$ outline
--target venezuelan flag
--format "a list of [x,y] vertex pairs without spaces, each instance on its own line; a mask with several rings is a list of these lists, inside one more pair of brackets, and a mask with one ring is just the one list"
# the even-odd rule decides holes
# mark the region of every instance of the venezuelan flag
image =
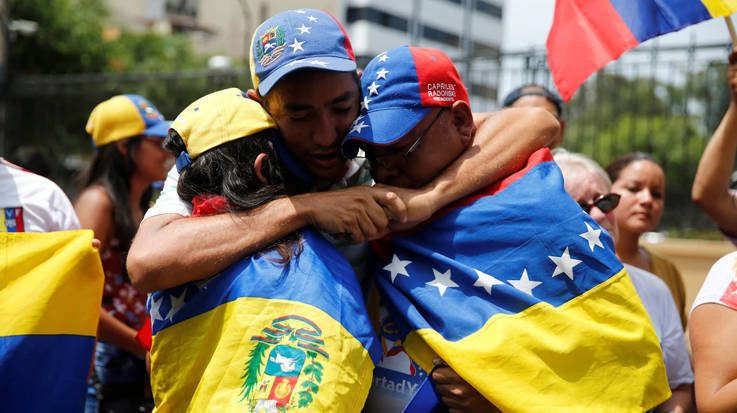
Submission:
[[273,412],[286,410],[298,412],[358,412],[362,408],[372,381],[373,367],[380,356],[381,350],[365,309],[359,284],[350,265],[325,239],[306,228],[302,233],[302,252],[285,265],[275,262],[280,257],[273,251],[246,258],[213,278],[152,294],[148,302],[153,325],[152,364],[152,384],[157,410],[164,412],[204,411]]
[[0,233],[0,410],[7,412],[83,412],[86,390],[86,381],[90,367],[100,310],[104,279],[99,254],[92,246],[92,230],[80,230],[48,233]]
[[533,154],[524,170],[492,186],[485,193],[465,200],[446,210],[417,231],[390,239],[378,248],[386,260],[378,267],[377,282],[387,307],[405,334],[404,349],[424,370],[431,370],[433,356],[438,355],[502,411],[527,412],[563,412],[644,411],[657,405],[670,395],[661,350],[649,319],[621,263],[613,253],[612,239],[564,192],[561,174],[546,148]]
[[555,83],[564,100],[568,101],[580,85],[593,73],[628,50],[653,37],[672,32],[708,19],[733,14],[737,9],[737,0],[556,0],[554,19],[547,41],[548,62]]

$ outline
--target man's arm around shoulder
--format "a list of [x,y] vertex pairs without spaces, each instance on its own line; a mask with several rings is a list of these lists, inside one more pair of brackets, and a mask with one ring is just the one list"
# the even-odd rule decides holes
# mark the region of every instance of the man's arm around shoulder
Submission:
[[416,190],[379,186],[395,191],[402,199],[407,206],[407,224],[392,223],[392,230],[405,229],[425,220],[445,206],[463,197],[474,193],[522,168],[531,154],[553,142],[561,131],[560,123],[551,113],[539,108],[510,108],[492,113],[474,114],[474,120],[477,129],[472,143],[467,150],[426,187]]
[[145,292],[169,288],[215,275],[243,257],[255,253],[283,237],[305,226],[309,225],[332,234],[340,234],[354,242],[359,242],[384,236],[388,232],[389,216],[400,221],[404,220],[406,209],[404,203],[393,193],[384,189],[367,187],[354,187],[345,189],[280,198],[248,211],[230,213],[201,217],[186,217],[176,214],[166,214],[149,217],[142,222],[128,254],[127,267],[130,278],[136,287]]
[[202,217],[186,217],[176,214],[154,215],[143,220],[129,251],[126,264],[129,276],[136,287],[146,292],[168,288],[214,275],[244,256],[258,250],[304,225],[288,198],[282,198],[247,212],[228,213]]

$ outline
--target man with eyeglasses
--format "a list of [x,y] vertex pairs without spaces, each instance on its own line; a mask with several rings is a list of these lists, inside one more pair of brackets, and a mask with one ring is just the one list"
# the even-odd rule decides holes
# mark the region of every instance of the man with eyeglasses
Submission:
[[[392,60],[427,59],[429,63],[423,69],[434,82],[420,86],[428,88],[422,96],[413,83],[397,81],[395,85],[392,78],[381,85],[373,80],[367,88],[364,110],[354,122],[343,145],[344,154],[350,158],[360,157],[359,148],[363,150],[370,163],[374,179],[381,184],[404,188],[419,188],[431,181],[462,154],[473,143],[476,130],[467,93],[453,64],[442,52],[431,49],[405,48],[392,49],[392,58],[387,52],[376,57],[364,72],[364,84],[374,77],[373,71],[381,75],[383,70],[390,76],[406,76],[406,73],[392,73],[381,66],[404,67],[404,63],[386,61]],[[367,133],[371,136],[370,144],[366,145],[362,136]],[[380,90],[382,85],[386,88],[390,83],[393,89],[389,92]],[[393,116],[368,116],[374,113],[389,113]],[[407,102],[415,94],[418,102]],[[377,93],[373,93],[372,85],[376,86]],[[446,60],[435,64],[441,58]]]
[[[487,312],[519,315],[529,299],[545,301],[541,287],[563,272],[574,282],[573,268],[584,260],[620,267],[610,242],[605,246],[596,237],[600,250],[594,252],[570,225],[584,226],[579,212],[564,193],[556,172],[550,173],[551,156],[546,148],[531,155],[525,168],[499,181],[488,180],[485,189],[460,201],[420,225],[420,229],[392,235],[374,245],[378,258],[375,280],[379,294],[380,339],[385,350],[383,361],[375,368],[374,384],[366,405],[366,411],[430,411],[422,398],[432,399],[433,386],[440,400],[453,411],[482,412],[497,411],[491,400],[501,408],[514,410],[525,403],[524,396],[513,391],[502,395],[505,384],[533,389],[541,394],[553,388],[571,387],[560,374],[544,389],[520,378],[522,373],[533,372],[536,383],[549,363],[541,360],[554,351],[533,345],[522,351],[538,352],[541,359],[517,371],[501,355],[497,366],[488,353],[491,339],[480,340],[494,328]],[[473,147],[476,133],[467,92],[453,63],[441,50],[402,46],[377,55],[365,68],[362,80],[365,95],[363,109],[343,141],[342,151],[349,158],[365,156],[371,165],[371,173],[379,184],[418,189],[447,171],[448,166]],[[601,347],[605,353],[621,345],[624,350],[658,358],[658,345],[642,344],[649,338],[630,341],[602,340]],[[562,295],[591,288],[578,284],[573,287],[564,276],[555,291]],[[592,330],[624,327],[613,321],[591,318]],[[567,247],[560,257],[546,257],[561,246],[564,239],[570,239],[571,256]],[[614,195],[591,202],[606,209],[616,202]],[[572,339],[571,351],[588,348],[588,339]],[[630,389],[633,394],[663,383],[648,379],[647,385]],[[553,262],[556,270],[544,275],[539,269]],[[623,363],[606,367],[618,369],[616,376],[626,370]],[[472,354],[483,360],[474,365],[466,356]],[[409,383],[400,390],[385,383]],[[638,315],[637,321],[647,328],[647,317]],[[531,394],[532,406],[545,406]],[[443,359],[426,360],[433,354],[444,354]],[[548,320],[539,322],[538,327],[546,331]],[[547,217],[544,225],[540,224],[538,212]],[[549,225],[559,218],[560,230]],[[621,304],[623,314],[635,311]],[[495,226],[505,229],[495,232],[488,229]],[[571,327],[565,335],[575,337]],[[465,341],[474,335],[480,341]],[[598,358],[591,352],[583,358]],[[566,364],[558,358],[553,364]],[[623,376],[613,381],[628,381]],[[503,199],[498,205],[491,199]],[[588,276],[599,277],[591,270]],[[536,212],[524,210],[527,205]],[[460,342],[476,344],[467,347]]]
[[[420,188],[429,183],[473,145],[476,131],[467,92],[453,64],[447,56],[439,50],[403,46],[378,55],[365,68],[362,79],[364,90],[363,110],[353,123],[343,144],[343,151],[347,158],[366,158],[370,164],[372,176],[380,185],[403,188]],[[428,407],[417,408],[413,403],[426,403],[418,399],[410,400],[414,396],[423,397],[422,387],[428,374],[402,348],[401,339],[395,336],[398,327],[390,309],[383,303],[379,307],[380,329],[379,334],[385,353],[374,373],[374,386],[369,394],[365,409],[368,413],[386,411],[422,411]],[[440,359],[435,360],[437,368],[431,373],[437,382],[437,390],[448,408],[471,412],[498,412],[495,407]],[[378,300],[378,295],[369,294],[369,304]],[[395,383],[405,383],[399,388]]]
[[[668,380],[672,393],[672,397],[658,407],[657,411],[688,411],[693,403],[693,388],[694,378],[689,355],[680,321],[679,312],[667,286],[662,280],[653,274],[628,264],[624,264],[650,318],[660,341],[665,363]],[[593,160],[581,154],[558,150],[553,157],[563,173],[566,190],[592,218],[604,228],[615,241],[618,236],[616,217],[613,212],[619,201],[619,195],[611,192],[611,182],[605,171]]]

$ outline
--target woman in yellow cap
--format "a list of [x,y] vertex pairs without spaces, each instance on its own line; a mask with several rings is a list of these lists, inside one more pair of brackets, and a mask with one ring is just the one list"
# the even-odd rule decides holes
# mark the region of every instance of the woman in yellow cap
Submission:
[[[152,389],[158,412],[288,411],[293,412],[360,412],[372,382],[372,370],[382,352],[366,310],[358,280],[348,261],[314,229],[306,227],[297,231],[285,232],[282,238],[255,254],[243,258],[213,277],[150,293],[149,306],[152,323],[151,372]],[[276,124],[260,105],[236,87],[209,94],[192,103],[174,121],[164,145],[177,155],[177,168],[180,174],[177,191],[182,199],[192,204],[192,216],[236,213],[264,206],[271,200],[300,192],[297,166],[281,148]]]
[[146,403],[145,391],[147,384],[144,361],[145,351],[136,339],[136,332],[147,319],[146,296],[133,287],[123,269],[122,258],[127,250],[151,199],[153,182],[163,180],[171,163],[171,157],[162,145],[170,124],[148,100],[139,95],[117,95],[97,105],[90,115],[85,131],[93,138],[95,149],[90,165],[80,178],[82,189],[75,206],[82,227],[92,229],[101,243],[100,251],[105,275],[105,282],[94,365],[94,383],[88,392],[87,412],[124,411],[136,411]]

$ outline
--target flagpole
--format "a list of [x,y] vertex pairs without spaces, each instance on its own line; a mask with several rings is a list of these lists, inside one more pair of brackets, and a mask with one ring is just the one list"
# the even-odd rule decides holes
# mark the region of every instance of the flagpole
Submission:
[[733,46],[737,46],[737,33],[735,30],[735,28],[731,18],[731,16],[723,16],[730,34],[731,39]]

